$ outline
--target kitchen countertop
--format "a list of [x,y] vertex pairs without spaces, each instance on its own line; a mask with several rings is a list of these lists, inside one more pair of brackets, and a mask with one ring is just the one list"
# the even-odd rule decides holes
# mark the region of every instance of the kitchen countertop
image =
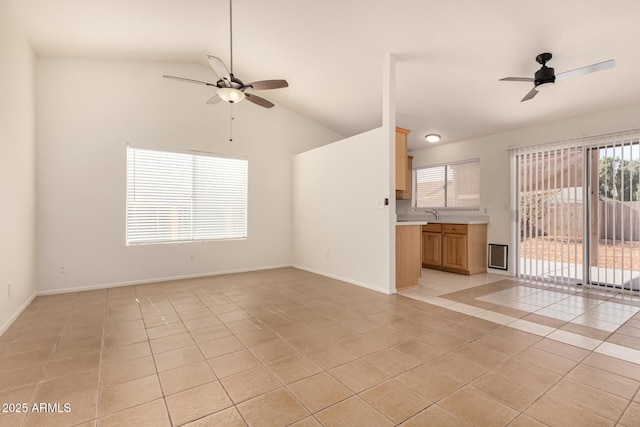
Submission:
[[426,218],[421,215],[416,215],[398,214],[397,217],[396,225],[422,225],[434,223],[439,224],[447,223],[448,224],[486,224],[490,223],[488,215],[470,215],[466,216],[460,215],[451,215],[447,216],[443,215],[437,220],[433,218]]
[[473,220],[465,219],[455,220],[446,219],[442,220],[434,220],[427,222],[429,223],[433,223],[440,224],[444,223],[449,224],[487,224],[490,222],[487,220]]

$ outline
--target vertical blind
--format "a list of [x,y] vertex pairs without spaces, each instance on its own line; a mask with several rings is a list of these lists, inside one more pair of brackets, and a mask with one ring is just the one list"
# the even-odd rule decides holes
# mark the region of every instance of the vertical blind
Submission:
[[515,150],[518,170],[517,179],[519,214],[518,218],[520,263],[519,268],[520,277],[537,279],[560,284],[574,284],[583,279],[582,263],[583,213],[583,177],[584,167],[582,147],[570,142],[544,146],[519,149]]
[[144,149],[127,147],[127,184],[126,239],[128,245],[136,244],[246,238],[247,234],[247,201],[248,161],[244,159]]
[[518,243],[520,277],[536,279],[558,284],[595,284],[629,290],[638,290],[640,273],[640,132],[632,131],[539,146],[519,148],[512,150],[516,167],[519,236]]
[[416,208],[429,208],[478,209],[480,196],[480,160],[474,160],[442,165],[425,167],[416,169],[415,204]]

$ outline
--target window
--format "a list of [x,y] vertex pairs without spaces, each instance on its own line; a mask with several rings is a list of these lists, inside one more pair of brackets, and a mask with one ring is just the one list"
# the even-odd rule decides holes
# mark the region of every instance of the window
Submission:
[[473,160],[449,164],[425,167],[416,169],[415,176],[416,181],[414,199],[414,208],[430,208],[460,210],[478,210],[480,198],[480,162],[478,158]]
[[127,147],[127,184],[126,239],[127,245],[153,243],[179,242],[247,238],[247,189],[248,161],[244,159],[224,157],[204,154],[193,154],[133,148]]

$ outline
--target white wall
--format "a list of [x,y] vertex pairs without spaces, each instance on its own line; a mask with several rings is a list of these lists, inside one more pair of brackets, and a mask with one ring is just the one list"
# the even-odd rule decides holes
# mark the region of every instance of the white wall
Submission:
[[[35,295],[35,158],[34,115],[35,101],[34,94],[35,56],[19,24],[10,0],[0,0],[0,266],[0,335]],[[11,296],[8,296],[8,284],[11,284]]]
[[[291,246],[291,155],[339,139],[339,135],[281,106],[266,110],[248,102],[237,104],[234,108],[235,114],[233,142],[229,142],[229,105],[224,103],[213,106],[204,104],[213,93],[208,87],[162,79],[163,73],[209,81],[215,81],[213,71],[199,64],[57,59],[41,58],[37,67],[37,147],[38,189],[37,240],[38,244],[37,273],[38,292],[46,293],[189,276],[266,268],[292,264]],[[126,247],[125,240],[126,143],[140,147],[192,149],[249,157],[249,195],[248,236],[247,240],[197,243],[180,243]],[[66,273],[59,273],[59,264],[64,264]],[[194,262],[189,261],[189,254],[195,254]]]
[[[481,209],[479,214],[486,210],[490,217],[490,223],[488,227],[488,243],[510,244],[509,274],[515,274],[514,263],[515,250],[511,245],[511,220],[516,213],[511,211],[510,184],[510,155],[507,149],[511,147],[533,145],[631,129],[640,127],[640,105],[611,111],[577,117],[570,119],[548,123],[518,130],[429,148],[413,152],[413,167],[418,167],[468,159],[479,158],[481,171]],[[406,204],[398,207],[399,211],[406,208]]]
[[294,156],[293,193],[294,238],[293,242],[294,266],[387,293],[393,292],[389,278],[390,260],[389,254],[391,205],[380,209],[377,204],[390,197],[389,164],[389,134],[385,126],[347,139]]

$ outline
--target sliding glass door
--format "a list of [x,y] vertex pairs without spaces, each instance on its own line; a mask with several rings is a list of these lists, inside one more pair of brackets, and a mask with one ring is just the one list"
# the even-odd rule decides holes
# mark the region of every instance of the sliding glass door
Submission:
[[590,166],[589,219],[589,275],[592,283],[639,291],[640,273],[640,144],[637,139],[621,139],[609,144],[590,147],[587,152]]
[[640,145],[637,132],[633,132],[534,147],[513,149],[516,171],[516,198],[518,206],[518,275],[523,278],[552,283],[560,286],[597,285],[637,291],[640,277]]

